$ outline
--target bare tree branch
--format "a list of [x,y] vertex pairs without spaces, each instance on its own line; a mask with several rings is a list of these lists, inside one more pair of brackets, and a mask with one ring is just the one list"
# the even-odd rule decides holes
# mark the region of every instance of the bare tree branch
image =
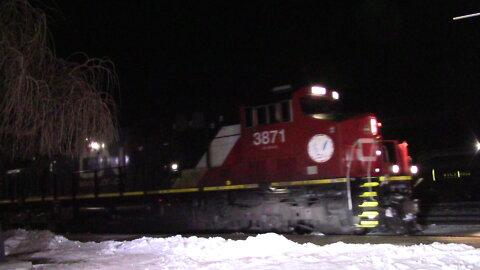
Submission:
[[112,61],[102,59],[90,59],[85,54],[83,63],[70,62],[56,57],[48,41],[48,32],[45,13],[29,4],[28,0],[6,0],[0,4],[0,150],[10,157],[30,157],[34,155],[45,155],[49,156],[61,154],[76,155],[80,153],[85,145],[85,137],[108,142],[117,139],[117,129],[116,106],[112,95],[114,89],[119,85]]

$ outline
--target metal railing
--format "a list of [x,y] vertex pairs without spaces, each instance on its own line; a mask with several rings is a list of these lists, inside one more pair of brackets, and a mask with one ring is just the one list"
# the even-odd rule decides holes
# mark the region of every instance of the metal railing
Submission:
[[149,190],[169,187],[171,176],[167,169],[159,168],[161,169],[146,167],[110,167],[96,170],[88,170],[69,172],[52,172],[46,171],[40,172],[27,169],[23,169],[14,174],[4,174],[0,180],[0,201],[24,202],[28,199],[34,198],[39,201],[47,199],[52,200],[56,200],[63,197],[71,197],[74,199],[79,196],[87,194],[93,194],[93,197],[99,197],[99,194],[106,193],[121,193],[137,191],[145,192]]

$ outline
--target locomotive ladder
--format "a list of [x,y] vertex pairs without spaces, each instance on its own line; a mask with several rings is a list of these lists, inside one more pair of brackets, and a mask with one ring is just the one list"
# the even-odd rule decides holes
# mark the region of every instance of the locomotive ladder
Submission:
[[359,186],[360,190],[358,194],[360,204],[358,204],[360,214],[357,215],[360,219],[356,227],[363,228],[376,228],[379,224],[379,204],[377,198],[378,194],[377,192],[377,188],[380,184],[377,178],[368,177],[360,179],[361,182]]

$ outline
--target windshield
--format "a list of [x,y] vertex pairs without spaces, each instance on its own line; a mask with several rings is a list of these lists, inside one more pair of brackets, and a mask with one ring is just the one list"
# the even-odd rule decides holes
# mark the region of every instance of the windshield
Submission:
[[310,115],[320,114],[324,114],[333,113],[336,107],[334,102],[328,100],[322,99],[306,98],[302,98],[300,102],[303,113]]

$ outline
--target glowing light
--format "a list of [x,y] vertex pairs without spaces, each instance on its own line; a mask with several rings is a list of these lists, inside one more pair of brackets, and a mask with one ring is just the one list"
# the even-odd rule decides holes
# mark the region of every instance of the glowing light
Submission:
[[378,122],[377,125],[378,127],[382,127],[384,125],[380,122]]
[[476,145],[476,150],[479,151],[480,151],[480,142],[477,142]]
[[392,168],[392,172],[396,174],[397,173],[399,173],[400,169],[401,168],[397,165],[393,165]]
[[322,96],[326,95],[326,88],[319,86],[314,86],[312,87],[311,88],[311,92],[313,95],[317,95]]
[[89,145],[89,147],[93,150],[99,150],[100,148],[100,144],[98,142],[92,141]]
[[378,130],[377,121],[375,118],[371,118],[370,121],[370,127],[371,131],[374,136],[378,134]]
[[337,91],[333,91],[332,93],[332,97],[334,100],[338,100],[339,98],[339,93]]
[[379,156],[382,154],[381,150],[376,150],[376,155]]
[[172,171],[178,171],[179,166],[178,165],[177,163],[172,163],[170,167],[171,167]]
[[469,18],[477,16],[480,16],[480,13],[474,13],[472,14],[465,15],[454,17],[453,16],[453,20],[458,20],[462,19]]
[[418,167],[419,166],[413,165],[412,165],[410,169],[411,173],[413,174],[417,174],[419,170]]
[[375,168],[375,172],[378,173],[380,172],[380,168]]

